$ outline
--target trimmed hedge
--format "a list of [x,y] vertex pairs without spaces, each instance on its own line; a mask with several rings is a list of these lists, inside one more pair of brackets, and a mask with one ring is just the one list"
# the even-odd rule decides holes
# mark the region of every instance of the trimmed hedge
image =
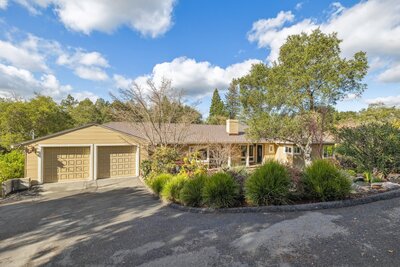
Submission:
[[260,206],[262,205],[279,204],[283,204],[287,203],[287,200],[291,183],[291,180],[287,169],[281,164],[275,161],[268,161],[268,162],[256,169],[254,173],[246,180],[245,185],[245,192],[246,200],[251,204]]

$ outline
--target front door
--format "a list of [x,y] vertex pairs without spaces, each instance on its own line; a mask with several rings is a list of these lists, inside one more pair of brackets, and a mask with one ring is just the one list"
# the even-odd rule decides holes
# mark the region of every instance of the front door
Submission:
[[257,163],[262,163],[263,157],[263,146],[259,144],[258,146],[257,144]]

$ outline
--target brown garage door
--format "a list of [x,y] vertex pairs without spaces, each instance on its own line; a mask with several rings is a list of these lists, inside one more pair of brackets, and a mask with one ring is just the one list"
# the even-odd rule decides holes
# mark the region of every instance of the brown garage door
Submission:
[[130,177],[135,176],[136,164],[136,146],[99,146],[97,149],[97,157],[98,161],[97,168],[97,175],[99,179],[103,178],[120,177]]
[[45,183],[72,180],[77,180],[88,179],[90,174],[90,147],[44,147],[43,172],[43,179]]

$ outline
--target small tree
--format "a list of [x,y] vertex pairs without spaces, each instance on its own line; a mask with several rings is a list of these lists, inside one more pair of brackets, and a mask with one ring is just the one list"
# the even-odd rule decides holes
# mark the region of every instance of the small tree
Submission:
[[190,134],[189,130],[189,125],[199,120],[199,113],[193,108],[185,108],[182,91],[174,89],[171,85],[171,81],[164,78],[158,86],[151,80],[147,80],[147,86],[142,86],[136,83],[127,89],[120,89],[120,97],[112,96],[119,104],[114,106],[114,112],[119,121],[123,121],[130,122],[133,127],[143,134],[146,139],[150,142],[150,149],[159,146],[167,147],[165,146],[177,147]]
[[226,105],[226,110],[230,119],[236,119],[239,114],[240,110],[240,98],[238,80],[234,79],[231,83],[225,96],[226,102],[225,107]]
[[219,124],[221,121],[221,119],[216,120],[215,118],[219,118],[223,117],[226,118],[226,115],[225,106],[219,95],[218,89],[215,89],[213,95],[211,102],[209,114],[208,123],[213,124]]
[[352,59],[341,58],[339,40],[336,33],[326,35],[317,29],[309,35],[305,33],[289,36],[285,44],[281,47],[278,60],[270,65],[261,64],[253,66],[250,74],[240,79],[242,99],[246,118],[250,127],[249,131],[254,139],[265,138],[275,138],[292,142],[299,146],[303,153],[304,160],[307,166],[311,163],[311,144],[324,138],[327,128],[328,113],[335,104],[350,94],[361,95],[367,86],[361,82],[367,72],[368,66],[365,52],[357,52]]
[[336,150],[340,157],[344,157],[344,160],[348,159],[356,164],[360,171],[367,171],[372,173],[375,170],[385,176],[392,172],[396,172],[400,171],[400,129],[397,128],[388,123],[382,124],[372,123],[352,128],[346,127],[339,130],[338,133],[340,144]]
[[209,144],[209,150],[210,164],[212,167],[216,167],[219,168],[228,166],[229,159],[231,156],[231,160],[232,162],[235,156],[235,155],[239,155],[240,151],[239,147],[235,145],[225,144],[216,144],[212,143],[214,144]]

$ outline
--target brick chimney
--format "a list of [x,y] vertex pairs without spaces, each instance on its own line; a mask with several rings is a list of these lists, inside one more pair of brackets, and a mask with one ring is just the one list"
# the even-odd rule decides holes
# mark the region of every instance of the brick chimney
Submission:
[[239,133],[239,121],[237,120],[232,119],[228,119],[227,121],[226,119],[226,132],[230,135],[238,135]]

